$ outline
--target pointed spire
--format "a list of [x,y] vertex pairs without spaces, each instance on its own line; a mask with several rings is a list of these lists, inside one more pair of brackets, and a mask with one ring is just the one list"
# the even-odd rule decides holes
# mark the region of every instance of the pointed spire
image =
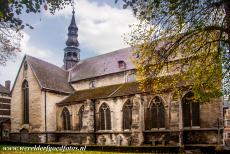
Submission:
[[68,38],[66,42],[66,45],[69,46],[74,46],[78,47],[79,45],[78,38],[77,40],[78,34],[78,27],[76,26],[75,17],[75,13],[74,8],[72,12],[72,17],[71,22],[68,28]]
[[73,8],[72,15],[71,23],[69,27],[70,28],[75,28],[76,27],[78,29],[76,25],[75,18],[75,12]]
[[67,70],[71,68],[77,63],[79,62],[80,58],[80,49],[78,48],[79,44],[78,39],[78,28],[75,21],[75,15],[74,4],[71,5],[73,6],[72,17],[71,22],[68,28],[68,38],[66,42],[66,46],[68,46],[63,50],[65,51],[64,56],[64,68]]

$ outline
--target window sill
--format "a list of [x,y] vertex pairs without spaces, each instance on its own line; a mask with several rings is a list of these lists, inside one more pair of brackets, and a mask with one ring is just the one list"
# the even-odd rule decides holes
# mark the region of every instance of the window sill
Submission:
[[192,126],[190,127],[184,127],[182,128],[187,130],[188,129],[200,129],[202,127],[198,126]]
[[151,131],[164,130],[167,128],[151,128]]
[[130,132],[132,130],[130,129],[125,129],[122,131],[126,132]]
[[101,133],[102,132],[112,132],[112,130],[100,130],[96,131]]

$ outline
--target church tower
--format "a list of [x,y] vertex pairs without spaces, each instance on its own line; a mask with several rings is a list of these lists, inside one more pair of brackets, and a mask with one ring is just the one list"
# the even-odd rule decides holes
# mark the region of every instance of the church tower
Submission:
[[80,58],[80,49],[78,48],[79,44],[78,39],[78,27],[76,26],[75,17],[75,13],[74,8],[72,12],[72,17],[71,22],[68,28],[68,38],[66,42],[66,46],[67,46],[64,50],[64,58],[63,63],[64,61],[64,69],[67,70],[71,68],[78,62],[79,62]]

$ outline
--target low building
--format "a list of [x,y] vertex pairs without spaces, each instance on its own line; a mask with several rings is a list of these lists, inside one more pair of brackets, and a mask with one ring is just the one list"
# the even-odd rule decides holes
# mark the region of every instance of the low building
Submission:
[[5,86],[4,86],[0,84],[0,140],[9,140],[10,126],[10,104],[11,100],[10,93],[10,81],[5,81]]

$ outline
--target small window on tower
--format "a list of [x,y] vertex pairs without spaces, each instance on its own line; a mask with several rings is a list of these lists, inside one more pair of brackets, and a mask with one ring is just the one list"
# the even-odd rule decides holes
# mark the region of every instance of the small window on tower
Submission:
[[96,82],[97,81],[94,80],[90,81],[89,86],[91,88],[95,88],[96,86]]
[[71,52],[69,52],[68,51],[67,56],[71,56]]
[[24,64],[24,70],[27,70],[28,69],[28,65],[26,61]]
[[72,34],[75,34],[75,30],[73,28],[71,31]]
[[73,57],[77,57],[77,53],[74,52],[73,55]]
[[24,65],[23,68],[24,66],[23,74],[23,78],[26,78],[27,76],[28,65],[26,61],[25,61]]
[[126,64],[123,60],[119,60],[121,61],[118,61],[118,67],[121,69],[125,69],[126,68]]

